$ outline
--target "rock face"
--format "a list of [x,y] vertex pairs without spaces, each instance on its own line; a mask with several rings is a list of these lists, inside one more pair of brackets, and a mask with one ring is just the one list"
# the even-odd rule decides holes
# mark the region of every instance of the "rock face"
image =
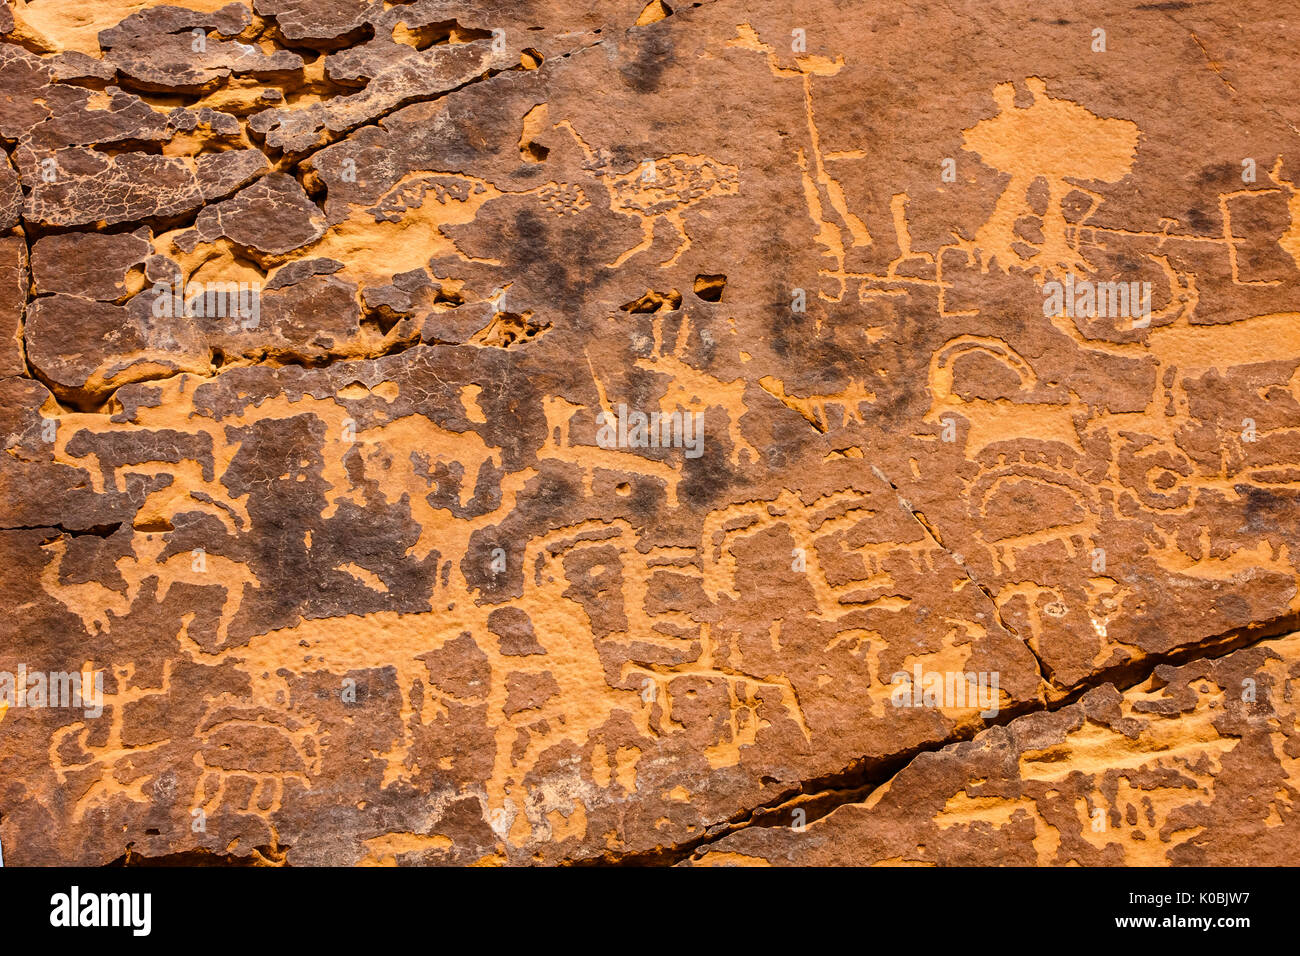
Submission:
[[694,862],[709,866],[737,862],[765,865],[1119,865],[1272,866],[1294,864],[1300,824],[1292,810],[1295,774],[1300,758],[1300,730],[1295,691],[1300,674],[1300,633],[1265,641],[1217,659],[1156,668],[1148,681],[1122,694],[1110,683],[1088,690],[1078,701],[1053,712],[1030,714],[977,734],[974,740],[920,755],[864,801],[845,804],[797,830],[787,826],[755,826],[731,834],[702,849]]
[[0,500],[0,843],[9,864],[99,864],[136,857],[277,864],[838,863],[1066,865],[1299,863],[1300,736],[1300,187],[1300,108],[1289,78],[1299,28],[1262,3],[1132,4],[1095,17],[1062,0],[948,6],[749,3],[282,0],[171,5],[105,0],[88,10],[31,0],[0,5]]

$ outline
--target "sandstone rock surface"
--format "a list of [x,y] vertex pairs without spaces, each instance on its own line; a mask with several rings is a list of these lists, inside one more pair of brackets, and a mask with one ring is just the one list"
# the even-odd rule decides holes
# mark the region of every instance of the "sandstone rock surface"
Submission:
[[[1300,28],[1263,1],[1168,4],[787,2],[200,0],[184,2],[0,3],[0,598],[0,841],[8,864],[98,864],[143,858],[271,864],[1299,864],[1300,493],[1300,119],[1291,64]],[[34,698],[12,678],[75,672],[103,685],[96,707]]]

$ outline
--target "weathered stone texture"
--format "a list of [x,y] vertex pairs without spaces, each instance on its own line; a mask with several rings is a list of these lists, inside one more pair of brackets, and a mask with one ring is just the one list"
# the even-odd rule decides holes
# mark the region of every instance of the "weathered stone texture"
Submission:
[[[1300,600],[1300,121],[1292,59],[1300,28],[1262,1],[1108,5],[1104,16],[1071,3],[602,2],[371,3],[348,0],[32,3],[0,7],[0,593],[0,836],[8,864],[83,863],[197,853],[288,864],[818,863],[1295,864]],[[3,705],[4,677],[25,671],[100,674],[104,708]],[[670,422],[663,444],[636,429],[651,412]]]

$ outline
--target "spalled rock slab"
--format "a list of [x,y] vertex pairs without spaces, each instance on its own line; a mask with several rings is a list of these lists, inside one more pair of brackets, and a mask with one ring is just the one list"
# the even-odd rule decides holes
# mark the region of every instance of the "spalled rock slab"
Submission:
[[27,247],[21,238],[7,237],[0,239],[0,377],[17,376],[26,372],[23,356],[23,318],[28,288]]
[[303,71],[303,57],[286,49],[267,54],[260,47],[227,38],[239,35],[252,20],[249,9],[237,2],[209,14],[169,5],[147,8],[99,34],[99,44],[118,71],[137,89],[170,92],[204,93],[212,90],[231,76],[247,77],[268,82],[290,82]]
[[577,7],[557,0],[538,0],[524,7],[513,0],[422,0],[399,4],[360,4],[344,0],[255,0],[254,9],[259,16],[273,18],[278,36],[292,46],[334,52],[345,61],[373,63],[381,56],[404,56],[402,49],[422,51],[434,45],[493,36],[514,52],[534,48],[546,57],[572,51],[574,39],[586,44],[597,41],[603,31],[623,31],[637,20],[641,8],[613,0],[592,0]]
[[194,225],[198,235],[205,243],[227,237],[249,254],[263,261],[275,259],[318,239],[324,232],[324,215],[292,177],[276,173],[266,177],[224,202],[208,206],[201,212]]
[[268,146],[291,153],[299,153],[325,144],[345,133],[405,104],[447,92],[489,72],[519,67],[518,54],[496,49],[491,41],[479,40],[464,44],[434,47],[418,55],[389,62],[361,91],[351,95],[334,97],[306,108],[269,109],[252,117],[250,127],[264,137]]
[[73,50],[64,52],[44,59],[51,70],[52,79],[62,82],[70,82],[90,80],[97,80],[107,83],[115,78],[116,70],[112,64],[88,55],[82,52]]
[[366,9],[361,5],[344,0],[256,0],[253,7],[259,15],[273,17],[282,36],[292,44],[326,49],[346,44],[350,38],[358,37],[367,22]]
[[29,152],[43,158],[58,150],[73,146],[102,145],[117,145],[123,143],[153,144],[167,141],[172,135],[166,113],[155,110],[139,97],[116,89],[102,94],[63,84],[51,84],[41,93],[52,114],[44,121],[31,128],[23,142],[24,159]]
[[128,284],[128,274],[152,254],[149,231],[145,229],[133,234],[64,233],[43,237],[32,246],[33,291],[38,295],[58,293],[109,302],[119,302],[129,295],[140,291],[141,282]]
[[875,865],[1294,866],[1300,859],[1300,825],[1293,813],[1300,735],[1295,689],[1300,678],[1300,634],[1291,634],[1211,660],[1157,667],[1151,680],[1122,694],[1109,684],[1088,691],[1082,699],[1055,712],[1025,716],[934,753],[922,754],[862,803],[845,804],[798,832],[787,826],[749,828],[709,844],[692,861],[704,865]]
[[11,140],[17,138],[32,127],[50,116],[51,112],[39,95],[49,83],[51,76],[49,68],[41,58],[16,45],[6,42],[0,44],[0,107],[0,136]]
[[18,222],[22,211],[23,199],[17,174],[10,161],[7,154],[0,156],[0,230],[8,230]]
[[167,219],[191,213],[209,201],[223,198],[263,173],[269,165],[264,154],[257,150],[234,150],[191,159],[140,153],[124,153],[114,156],[87,148],[68,148],[53,155],[53,181],[42,179],[40,164],[34,161],[22,170],[24,180],[35,183],[26,201],[25,218],[42,226],[59,227],[122,223],[146,219]]
[[33,367],[59,396],[81,408],[100,405],[118,386],[130,382],[162,377],[184,371],[197,372],[209,370],[210,355],[199,332],[182,318],[154,323],[149,312],[64,294],[36,298],[27,308],[26,337],[28,356]]

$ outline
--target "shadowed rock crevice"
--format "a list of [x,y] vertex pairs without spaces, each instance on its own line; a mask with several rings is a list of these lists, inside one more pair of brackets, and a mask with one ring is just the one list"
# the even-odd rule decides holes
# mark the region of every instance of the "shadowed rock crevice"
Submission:
[[[874,791],[887,784],[923,754],[939,753],[960,742],[972,740],[977,734],[969,733],[887,758],[856,763],[839,772],[801,783],[795,790],[714,827],[704,836],[679,846],[661,847],[646,854],[604,857],[581,861],[581,865],[670,866],[708,851],[709,847],[741,830],[751,827],[792,828],[792,813],[802,811],[802,826],[826,817],[841,806],[865,803]],[[1158,661],[1145,661],[1143,670],[1131,669],[1124,674],[1100,675],[1095,683],[1075,689],[1042,707],[1027,706],[1004,712],[989,720],[981,733],[993,727],[1002,727],[1030,714],[1053,713],[1075,704],[1092,689],[1110,687],[1124,691],[1148,681],[1162,669],[1222,658],[1243,648],[1255,646],[1295,631],[1300,619],[1296,615],[1261,623],[1246,633],[1227,635],[1203,645],[1171,653]]]

